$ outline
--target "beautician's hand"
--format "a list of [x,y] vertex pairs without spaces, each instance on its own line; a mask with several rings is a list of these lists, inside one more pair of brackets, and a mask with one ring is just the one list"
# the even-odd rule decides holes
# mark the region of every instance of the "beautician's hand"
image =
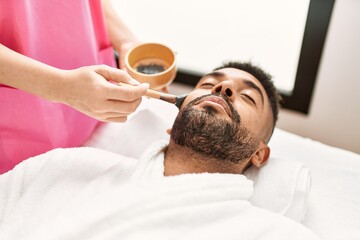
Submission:
[[[4,84],[54,102],[60,102],[68,105],[90,116],[103,121],[124,122],[129,114],[135,111],[141,101],[141,97],[147,92],[148,84],[140,84],[133,80],[125,71],[103,65],[83,67],[72,70],[62,70],[40,62],[20,54],[0,44],[0,84]],[[135,86],[118,86],[118,82],[122,82]]]
[[[134,80],[124,71],[104,65],[97,66],[82,67],[77,69],[64,71],[64,77],[57,95],[56,100],[66,104],[92,117],[102,121],[113,122],[125,122],[129,114],[135,111],[141,102],[141,98],[146,92],[149,86],[148,84],[140,84]],[[119,81],[134,86],[118,86]]]

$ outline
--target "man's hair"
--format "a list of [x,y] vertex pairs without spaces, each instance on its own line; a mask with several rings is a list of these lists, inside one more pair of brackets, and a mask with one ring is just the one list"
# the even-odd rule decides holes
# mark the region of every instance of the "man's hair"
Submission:
[[259,67],[254,65],[250,62],[235,62],[231,61],[233,62],[227,62],[220,66],[214,69],[214,71],[217,70],[225,68],[235,68],[247,72],[255,77],[261,83],[265,90],[270,102],[271,108],[273,115],[274,124],[273,128],[274,128],[278,117],[279,108],[280,108],[281,97],[276,88],[272,80],[272,76]]

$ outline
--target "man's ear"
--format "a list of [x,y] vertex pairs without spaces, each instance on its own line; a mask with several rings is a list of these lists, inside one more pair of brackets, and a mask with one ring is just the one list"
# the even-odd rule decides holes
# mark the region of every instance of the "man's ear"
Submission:
[[165,131],[170,135],[171,135],[171,130],[173,129],[170,128]]
[[252,164],[258,168],[262,166],[268,159],[270,155],[270,149],[266,143],[261,142],[255,154],[252,156],[250,162],[251,160]]

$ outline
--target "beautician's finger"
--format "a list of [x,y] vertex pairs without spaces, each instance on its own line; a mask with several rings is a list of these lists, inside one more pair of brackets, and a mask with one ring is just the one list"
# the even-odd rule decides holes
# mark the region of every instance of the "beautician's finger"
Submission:
[[137,99],[133,101],[129,102],[120,101],[116,100],[108,100],[102,103],[102,106],[101,106],[103,110],[100,112],[104,113],[109,112],[114,112],[128,115],[129,114],[135,112],[136,110],[139,106],[142,100],[141,96],[140,98]]
[[93,113],[93,116],[100,120],[104,120],[108,118],[119,117],[125,117],[129,115],[128,113],[111,112],[104,112],[102,113]]
[[103,121],[108,122],[117,122],[122,123],[127,121],[127,116],[123,116],[125,117],[113,117],[107,118]]
[[112,86],[108,86],[107,93],[107,95],[108,99],[115,100],[119,100],[129,102],[133,101],[140,98],[145,95],[149,87],[149,83],[143,83],[137,86],[118,86],[114,85]]
[[128,113],[111,112],[109,111],[99,111],[87,110],[83,109],[83,113],[88,115],[96,119],[101,121],[105,121],[108,118],[110,118],[115,117],[113,118],[122,117],[126,117],[130,114]]
[[123,70],[122,70],[115,68],[110,67],[105,65],[99,65],[97,69],[95,70],[96,72],[97,73],[106,79],[106,80],[119,83],[119,82],[123,82],[132,85],[140,85],[140,83],[131,77],[128,73]]

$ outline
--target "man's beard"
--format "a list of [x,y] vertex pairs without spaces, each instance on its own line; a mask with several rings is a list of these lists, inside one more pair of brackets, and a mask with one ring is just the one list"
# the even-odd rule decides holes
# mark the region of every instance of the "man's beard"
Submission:
[[259,144],[259,140],[253,136],[248,129],[243,126],[239,115],[233,107],[227,97],[221,96],[218,94],[215,95],[223,98],[227,103],[230,109],[231,115],[231,122],[216,116],[217,110],[210,106],[205,106],[204,109],[198,109],[192,106],[196,105],[202,98],[212,95],[211,94],[199,97],[190,102],[178,115],[172,128],[171,135],[171,139],[178,145],[188,148],[205,157],[214,158],[222,161],[223,162],[240,163],[240,161],[248,159],[254,154]]

